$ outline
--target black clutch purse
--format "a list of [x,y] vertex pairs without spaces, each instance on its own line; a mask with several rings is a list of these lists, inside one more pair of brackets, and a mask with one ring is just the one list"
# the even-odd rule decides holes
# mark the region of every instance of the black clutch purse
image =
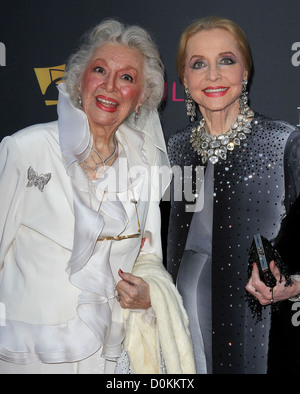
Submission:
[[[280,272],[281,276],[284,276],[286,281],[285,286],[289,286],[292,283],[286,266],[277,250],[274,247],[269,240],[259,234],[253,236],[253,240],[251,246],[249,250],[248,269],[248,279],[250,279],[252,273],[253,263],[256,263],[259,271],[260,279],[271,289],[276,285],[276,281],[269,268],[270,261],[274,261],[276,265]],[[258,320],[261,320],[262,316],[262,309],[263,307],[256,298],[249,293],[247,293],[247,298],[249,306],[252,312],[253,317],[257,317]],[[275,303],[271,305],[272,310],[277,309],[279,303]]]

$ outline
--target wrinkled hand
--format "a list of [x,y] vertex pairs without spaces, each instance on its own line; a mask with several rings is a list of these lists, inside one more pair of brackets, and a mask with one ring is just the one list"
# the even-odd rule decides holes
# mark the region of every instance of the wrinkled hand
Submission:
[[129,273],[125,273],[121,270],[119,270],[119,276],[123,279],[117,284],[116,289],[119,295],[119,300],[120,304],[123,309],[147,309],[151,307],[150,293],[149,284],[141,278]]
[[285,300],[295,296],[300,293],[300,282],[295,282],[290,286],[286,286],[286,281],[284,276],[280,274],[279,270],[276,266],[274,261],[271,261],[269,266],[272,273],[276,280],[276,284],[272,292],[270,288],[268,287],[260,280],[259,271],[256,263],[253,264],[252,274],[246,286],[246,290],[251,294],[257,298],[260,303],[264,306],[272,303]]

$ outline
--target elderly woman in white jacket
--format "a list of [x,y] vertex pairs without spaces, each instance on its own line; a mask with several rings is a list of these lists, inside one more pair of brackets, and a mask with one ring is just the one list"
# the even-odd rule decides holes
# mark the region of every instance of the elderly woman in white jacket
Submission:
[[0,303],[2,312],[0,330],[0,373],[194,373],[194,362],[186,315],[180,297],[162,263],[159,202],[169,182],[170,174],[165,145],[157,111],[164,90],[163,67],[156,47],[146,31],[136,26],[128,27],[109,19],[92,30],[77,53],[70,58],[64,82],[59,84],[58,121],[29,127],[3,139],[0,154],[0,189],[1,195],[0,228]]

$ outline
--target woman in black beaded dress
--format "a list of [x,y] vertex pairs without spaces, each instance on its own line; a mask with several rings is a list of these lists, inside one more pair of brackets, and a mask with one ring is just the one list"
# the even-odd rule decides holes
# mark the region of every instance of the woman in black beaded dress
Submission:
[[[251,56],[247,40],[241,29],[232,21],[217,17],[210,17],[199,20],[188,27],[182,35],[179,43],[177,63],[178,73],[187,94],[187,110],[192,123],[172,136],[168,144],[170,162],[174,169],[173,191],[168,240],[168,270],[173,276],[182,295],[189,317],[198,373],[267,373],[268,363],[269,335],[271,320],[270,305],[263,308],[262,320],[258,321],[253,317],[245,296],[246,292],[248,261],[248,251],[254,235],[258,233],[275,243],[280,231],[282,221],[299,195],[300,189],[299,157],[300,153],[300,134],[297,128],[285,122],[268,118],[251,110],[248,105],[246,88],[252,68]],[[281,278],[277,268],[271,263],[271,269],[277,280],[273,293],[261,282],[255,264],[247,288],[264,305],[281,301],[297,296],[300,292],[299,276],[292,276],[292,286],[285,286],[285,277]],[[183,179],[182,195],[177,193],[179,180]],[[196,122],[196,104],[201,113],[201,120]],[[188,186],[193,184],[193,202]]]

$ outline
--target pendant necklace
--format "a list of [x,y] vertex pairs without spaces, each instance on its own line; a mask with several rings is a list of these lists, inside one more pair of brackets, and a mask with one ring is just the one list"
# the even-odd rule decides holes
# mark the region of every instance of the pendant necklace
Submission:
[[[83,161],[83,165],[86,176],[87,174],[87,169],[89,169],[96,174],[97,174],[100,168],[102,168],[102,175],[106,170],[106,163],[116,156],[118,146],[116,138],[114,134],[114,140],[113,138],[114,144],[114,150],[112,154],[104,160],[98,150],[92,146],[91,147],[91,151],[89,155],[89,156],[95,164],[95,168],[91,167],[86,161],[86,160]],[[99,157],[101,161],[99,162],[96,161],[92,153],[93,152]]]

